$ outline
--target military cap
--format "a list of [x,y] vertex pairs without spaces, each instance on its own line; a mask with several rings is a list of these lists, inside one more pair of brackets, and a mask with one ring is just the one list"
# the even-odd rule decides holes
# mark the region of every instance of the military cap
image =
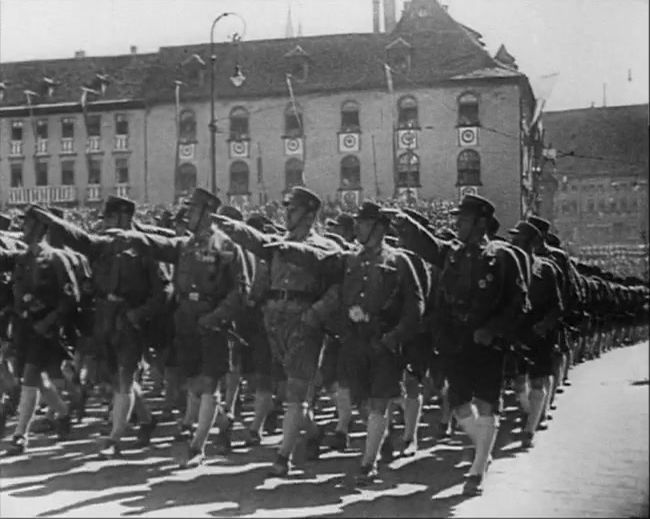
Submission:
[[517,235],[525,236],[531,238],[541,238],[541,233],[537,227],[528,222],[524,221],[519,221],[516,226],[508,231],[510,234]]
[[543,218],[536,216],[529,216],[527,219],[528,222],[533,225],[539,230],[542,235],[546,235],[549,230],[551,225],[549,221]]
[[10,227],[12,223],[12,218],[7,215],[3,214],[0,214],[0,230],[8,230]]
[[464,196],[457,208],[451,210],[449,214],[456,215],[462,212],[469,212],[474,214],[477,216],[490,218],[493,216],[495,209],[494,205],[487,199],[478,195],[469,194]]
[[560,247],[561,245],[561,241],[559,237],[556,234],[549,232],[546,237],[546,242],[547,240],[548,245],[555,247]]
[[219,214],[230,218],[234,220],[240,221],[244,221],[243,215],[240,210],[233,206],[222,206],[219,210]]
[[354,218],[358,220],[360,219],[381,221],[386,223],[390,223],[390,217],[388,213],[378,204],[374,202],[366,200],[362,204],[359,210],[355,215]]
[[301,186],[294,186],[289,193],[288,193],[283,201],[283,205],[286,206],[293,202],[295,204],[303,207],[310,211],[316,211],[320,209],[322,203],[320,198],[316,193],[305,187]]
[[25,209],[23,217],[26,219],[31,218],[44,223],[49,222],[49,216],[51,213],[44,207],[37,204],[31,204]]
[[408,208],[405,208],[401,211],[408,215],[414,220],[427,229],[430,224],[429,219],[420,213],[412,209]]
[[354,224],[354,217],[348,213],[340,213],[334,218],[329,218],[324,222],[328,226],[339,226],[345,228],[352,228]]
[[190,203],[191,205],[200,206],[206,206],[212,212],[216,212],[221,205],[221,201],[217,196],[206,190],[202,188],[195,188],[191,196]]
[[104,210],[104,214],[121,213],[125,213],[132,217],[135,212],[135,202],[131,200],[125,198],[112,195],[109,195],[105,203]]

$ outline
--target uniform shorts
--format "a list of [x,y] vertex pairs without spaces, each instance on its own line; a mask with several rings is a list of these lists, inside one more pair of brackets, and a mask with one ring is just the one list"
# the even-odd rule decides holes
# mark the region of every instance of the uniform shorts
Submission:
[[175,330],[174,347],[179,368],[184,375],[189,378],[201,375],[210,377],[217,380],[224,376],[230,370],[230,355],[227,336],[225,332],[206,329],[198,325],[198,319],[211,310],[210,306],[205,302],[181,301],[174,315]]
[[249,311],[246,319],[237,322],[237,333],[248,343],[247,347],[236,343],[233,349],[233,362],[238,363],[244,376],[256,375],[280,379],[284,378],[283,370],[280,364],[272,355],[267,332],[264,323],[264,318],[261,310],[254,308]]
[[15,319],[13,327],[13,340],[15,347],[17,372],[22,374],[25,364],[35,365],[41,371],[45,371],[54,366],[59,365],[67,356],[58,338],[54,337],[45,337],[34,332],[32,326],[28,322],[21,319]]
[[382,347],[374,348],[371,340],[352,331],[342,339],[339,357],[339,383],[350,388],[352,400],[357,404],[371,398],[389,399],[399,397],[402,392],[401,383],[404,366],[404,359]]
[[269,300],[264,307],[264,322],[268,335],[270,350],[273,357],[282,367],[287,378],[292,378],[309,381],[313,379],[316,373],[324,336],[322,329],[309,326],[301,322],[301,316],[312,304],[306,301],[288,300]]
[[428,332],[422,332],[417,334],[414,338],[404,344],[402,350],[407,372],[415,377],[421,382],[429,371],[432,362],[433,350],[431,334]]
[[469,402],[474,398],[480,399],[492,405],[495,411],[499,409],[504,378],[503,374],[504,362],[504,353],[491,347],[470,343],[463,346],[460,351],[450,356],[447,368],[447,376],[449,384],[449,401],[452,408]]
[[339,381],[340,377],[339,357],[341,345],[340,341],[336,338],[326,335],[319,363],[319,367],[321,374],[323,387],[327,388],[331,387],[334,383]]
[[530,346],[530,350],[528,356],[532,362],[532,364],[528,366],[528,374],[530,378],[539,378],[549,376],[553,374],[553,369],[556,357],[561,357],[555,347],[553,341],[540,341],[535,344]]
[[103,363],[109,373],[116,374],[119,367],[128,371],[135,372],[142,357],[144,349],[144,342],[141,332],[133,327],[125,315],[127,309],[122,304],[103,300],[97,302],[93,338],[99,362]]

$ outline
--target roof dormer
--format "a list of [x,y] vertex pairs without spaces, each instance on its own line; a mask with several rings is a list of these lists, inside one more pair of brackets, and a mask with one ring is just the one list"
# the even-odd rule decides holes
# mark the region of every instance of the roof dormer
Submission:
[[298,81],[304,81],[308,78],[309,70],[310,56],[300,45],[296,45],[293,49],[288,52],[283,56],[285,61],[285,69],[286,73],[290,74],[292,78]]
[[56,81],[50,76],[44,75],[42,78],[39,88],[39,93],[41,97],[45,97],[49,98],[53,97],[54,93],[56,87],[60,85],[60,83]]
[[410,73],[411,68],[411,61],[413,48],[410,43],[409,43],[400,36],[385,47],[386,56],[386,60],[391,69],[406,74]]

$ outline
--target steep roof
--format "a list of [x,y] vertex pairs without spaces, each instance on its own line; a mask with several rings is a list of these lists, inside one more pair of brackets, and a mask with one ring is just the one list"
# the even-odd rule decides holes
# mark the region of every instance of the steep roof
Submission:
[[[220,99],[237,99],[287,95],[286,74],[297,61],[305,60],[309,67],[306,80],[295,79],[292,86],[296,95],[351,90],[387,89],[384,66],[391,44],[400,38],[409,44],[404,46],[410,54],[410,72],[393,71],[393,84],[396,89],[424,87],[449,81],[484,79],[500,80],[526,77],[500,63],[488,54],[480,41],[480,35],[454,21],[435,0],[412,0],[392,33],[345,34],[248,41],[215,44],[215,96]],[[155,54],[10,63],[0,65],[0,80],[7,79],[7,92],[0,106],[25,105],[23,90],[38,87],[43,75],[48,74],[60,83],[51,99],[37,99],[33,102],[79,102],[81,85],[93,80],[97,72],[106,73],[112,78],[103,99],[143,98],[149,104],[174,102],[174,80],[183,80],[182,97],[185,101],[210,99],[210,44],[191,45],[162,47]],[[238,64],[246,78],[241,86],[235,87],[230,80]],[[203,63],[190,59],[195,53]]]
[[[109,75],[104,95],[97,98],[109,100],[142,98],[142,87],[147,68],[156,54],[136,54],[130,55],[29,61],[25,62],[10,62],[0,64],[0,78],[6,85],[3,102],[0,102],[0,107],[5,106],[26,105],[24,90],[30,90],[40,94],[31,101],[35,104],[69,102],[79,102],[81,97],[81,85],[99,87],[97,74]],[[51,77],[56,83],[51,97],[47,95],[43,82],[43,76]]]
[[648,176],[649,150],[648,104],[638,105],[590,108],[551,112],[544,112],[543,123],[545,130],[545,145],[558,150],[557,168],[559,173],[570,175],[612,174]]

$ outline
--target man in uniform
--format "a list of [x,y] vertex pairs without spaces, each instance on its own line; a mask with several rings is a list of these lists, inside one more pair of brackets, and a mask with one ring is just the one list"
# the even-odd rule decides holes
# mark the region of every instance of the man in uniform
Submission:
[[531,274],[528,289],[531,310],[523,318],[517,336],[529,349],[529,355],[532,363],[527,370],[530,383],[530,392],[526,394],[528,401],[526,406],[527,414],[526,423],[522,425],[523,432],[522,447],[527,448],[533,447],[533,437],[543,412],[551,375],[556,333],[559,318],[562,312],[562,303],[556,271],[552,262],[534,255],[533,251],[542,237],[538,229],[528,222],[520,221],[515,228],[508,231],[513,235],[512,242],[527,254],[531,265]]
[[[232,322],[245,303],[250,287],[250,281],[243,251],[222,232],[212,228],[212,215],[222,203],[214,194],[197,187],[192,195],[188,209],[188,228],[192,236],[170,238],[148,234],[132,235],[124,238],[133,240],[135,246],[154,260],[169,263],[174,266],[174,290],[177,296],[177,305],[174,317],[175,323],[175,347],[179,363],[188,383],[188,393],[193,393],[193,398],[188,398],[185,421],[185,425],[192,425],[196,415],[198,423],[193,436],[179,457],[179,463],[181,467],[196,466],[202,463],[205,457],[205,444],[218,413],[219,385],[229,371],[228,330],[232,329]],[[194,406],[199,401],[198,409]]]
[[367,438],[357,482],[362,485],[374,481],[378,475],[376,462],[380,447],[388,431],[388,414],[390,401],[400,397],[402,372],[405,366],[402,348],[418,331],[418,326],[424,310],[424,300],[415,269],[405,253],[386,244],[384,238],[390,224],[390,217],[377,203],[365,201],[356,217],[355,233],[361,248],[346,252],[330,253],[300,244],[277,243],[277,249],[285,260],[302,267],[319,271],[333,283],[323,299],[317,315],[321,322],[332,321],[331,326],[338,328],[341,338],[341,362],[344,375],[340,378],[349,384],[352,400],[368,404]]
[[37,206],[30,206],[25,213],[23,224],[23,237],[29,248],[25,251],[2,251],[0,257],[1,271],[13,270],[13,295],[15,315],[13,337],[21,360],[22,384],[18,410],[18,422],[12,439],[7,449],[7,455],[21,454],[27,449],[29,428],[40,394],[44,397],[49,407],[55,411],[59,439],[64,439],[70,429],[69,407],[61,398],[47,373],[47,369],[55,359],[60,359],[62,346],[59,331],[69,315],[75,310],[79,300],[79,291],[74,273],[62,251],[51,246],[45,241],[47,210]]
[[407,215],[399,212],[394,219],[401,238],[408,247],[442,269],[436,303],[436,325],[439,342],[451,352],[448,370],[450,403],[457,421],[475,445],[475,455],[463,491],[467,495],[482,494],[482,485],[497,432],[503,377],[504,353],[502,347],[512,336],[519,316],[528,309],[526,286],[515,255],[510,248],[497,241],[488,241],[486,234],[488,224],[494,213],[494,206],[488,199],[475,195],[466,195],[452,214],[457,216],[458,240],[447,242],[437,239],[427,230]]
[[145,343],[145,326],[161,310],[171,294],[171,286],[166,272],[155,262],[143,256],[119,236],[108,232],[116,229],[131,230],[135,205],[133,201],[119,197],[109,196],[105,203],[103,218],[103,225],[107,232],[101,235],[91,234],[77,226],[51,215],[49,219],[50,233],[59,233],[63,243],[85,255],[91,263],[96,297],[96,309],[94,319],[94,336],[97,348],[102,351],[113,385],[112,429],[108,437],[99,439],[99,454],[103,459],[121,456],[121,439],[125,432],[134,408],[140,423],[137,446],[147,446],[157,421],[147,408],[135,380]]
[[[265,324],[274,358],[281,363],[287,376],[286,397],[287,409],[283,419],[283,439],[277,458],[271,469],[271,475],[284,476],[289,473],[289,461],[304,423],[308,429],[307,457],[318,458],[321,434],[316,425],[308,416],[306,412],[309,390],[314,381],[324,334],[316,314],[320,299],[328,286],[328,282],[315,272],[287,263],[269,244],[279,240],[242,223],[223,216],[215,216],[217,223],[234,241],[269,263],[271,276],[268,298],[263,310]],[[301,186],[295,186],[283,203],[286,210],[285,216],[287,231],[284,240],[303,242],[325,250],[340,251],[335,243],[316,234],[312,229],[322,202],[313,191]]]

